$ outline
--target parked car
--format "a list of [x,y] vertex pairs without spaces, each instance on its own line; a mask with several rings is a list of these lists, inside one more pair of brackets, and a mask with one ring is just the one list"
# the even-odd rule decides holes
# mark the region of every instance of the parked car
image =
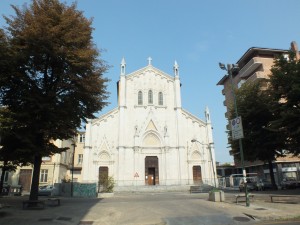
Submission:
[[44,186],[40,186],[38,191],[38,195],[41,196],[49,196],[53,195],[54,188],[53,185],[46,185]]
[[295,177],[286,177],[286,179],[285,177],[281,183],[281,188],[284,189],[293,189],[299,187],[300,185],[299,181],[297,181]]
[[9,194],[10,186],[11,185],[3,184],[2,192],[1,195],[8,195]]
[[256,186],[257,186],[256,190],[261,190],[272,189],[274,188],[271,182],[271,181],[265,179],[261,179],[257,182]]
[[[247,179],[247,189],[248,191],[257,190],[257,187],[256,182],[248,178]],[[243,179],[242,179],[240,184],[239,187],[240,192],[245,191],[245,184]]]

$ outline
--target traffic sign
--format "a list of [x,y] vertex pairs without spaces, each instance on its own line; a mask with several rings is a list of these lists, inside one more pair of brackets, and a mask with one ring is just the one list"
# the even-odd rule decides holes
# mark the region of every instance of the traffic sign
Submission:
[[135,178],[139,177],[139,174],[136,172],[134,175]]
[[232,135],[232,139],[235,140],[239,139],[244,138],[242,123],[242,120],[240,116],[238,117],[237,117],[231,120],[231,125]]

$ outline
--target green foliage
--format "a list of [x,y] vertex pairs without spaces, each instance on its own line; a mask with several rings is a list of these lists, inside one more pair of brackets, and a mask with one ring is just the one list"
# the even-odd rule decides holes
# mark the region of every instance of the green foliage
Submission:
[[99,180],[99,184],[102,189],[101,192],[112,193],[114,188],[115,184],[113,177],[102,174],[101,176],[100,174]]
[[5,166],[8,171],[15,170],[17,166],[25,165],[29,162],[31,157],[27,154],[23,154],[24,150],[27,150],[29,147],[26,142],[24,136],[27,134],[22,134],[22,130],[13,118],[13,114],[5,107],[0,107],[0,146],[1,144],[0,153],[0,161],[6,162],[0,165],[1,168]]
[[[241,88],[236,91],[236,97],[238,108],[238,112],[242,119],[243,128],[244,132],[243,145],[244,158],[249,161],[260,160],[267,162],[274,159],[277,156],[281,154],[284,144],[284,140],[281,133],[270,129],[270,121],[276,120],[276,114],[272,113],[273,103],[268,91],[263,90],[262,87],[266,85],[264,81],[258,81],[256,82],[248,82],[242,85]],[[239,146],[237,141],[233,141],[230,139],[232,148],[235,153],[239,153]],[[230,115],[235,115],[232,111]],[[231,137],[231,132],[229,132],[229,133]]]
[[225,163],[219,166],[229,167],[231,167],[233,166],[229,163]]
[[10,48],[14,54],[11,59],[15,65],[15,72],[2,74],[5,80],[1,85],[4,93],[3,104],[8,106],[30,129],[42,134],[42,139],[66,139],[72,137],[77,129],[86,118],[94,118],[93,114],[106,105],[104,101],[107,97],[105,90],[106,79],[102,78],[102,74],[106,71],[107,67],[104,62],[98,59],[99,53],[92,42],[92,32],[91,21],[83,17],[82,12],[75,10],[75,5],[68,7],[56,0],[36,0],[30,7],[21,10],[14,6],[16,17],[6,18],[10,38]]
[[[273,111],[276,104],[273,99],[268,90],[265,90],[266,84],[265,80],[258,80],[254,82],[248,82],[242,85],[236,92],[236,99],[238,107],[238,113],[240,117],[241,115],[244,134],[244,138],[242,139],[244,158],[245,160],[250,161],[260,160],[269,164],[270,175],[273,186],[275,186],[275,180],[272,165],[272,161],[278,156],[282,156],[283,151],[285,144],[285,140],[280,130],[271,129],[272,121],[278,119],[278,114]],[[238,141],[229,140],[234,153],[240,153],[239,145]],[[236,154],[236,157],[240,156],[240,154]],[[232,111],[230,115],[234,115]]]
[[6,171],[15,171],[18,166],[26,165],[30,158],[28,154],[23,154],[23,150],[27,147],[25,143],[22,138],[19,138],[18,131],[20,130],[15,122],[12,118],[12,113],[5,107],[0,107],[0,162],[1,173],[0,178],[1,176],[0,183],[0,193],[1,195],[4,180],[4,176]]
[[217,188],[214,187],[214,188],[209,191],[213,193],[214,192],[220,192],[221,190]]
[[281,131],[284,135],[286,143],[285,149],[292,153],[296,154],[300,154],[300,88],[300,60],[296,60],[294,52],[290,51],[288,59],[281,57],[276,60],[271,70],[272,74],[270,81],[271,85],[270,91],[276,104],[273,111],[280,116],[276,120],[272,121],[272,129]]

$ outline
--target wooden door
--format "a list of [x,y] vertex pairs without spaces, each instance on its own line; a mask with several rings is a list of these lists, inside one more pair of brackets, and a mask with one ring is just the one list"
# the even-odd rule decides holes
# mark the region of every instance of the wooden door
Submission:
[[201,184],[202,182],[201,167],[202,166],[193,166],[193,178],[194,184]]
[[19,179],[19,185],[22,185],[23,191],[30,191],[31,182],[32,178],[32,169],[22,169],[20,170]]
[[148,175],[148,185],[153,185],[153,181],[154,179],[153,175]]
[[156,156],[146,156],[145,159],[145,176],[146,176],[145,180],[145,184],[148,185],[158,185],[159,183],[159,172],[158,161],[158,157]]
[[108,167],[99,167],[99,171],[98,186],[98,192],[101,192],[106,191],[107,186],[108,174]]
[[99,177],[103,176],[108,177],[108,167],[99,167]]
[[155,168],[148,168],[148,185],[155,185],[156,183]]

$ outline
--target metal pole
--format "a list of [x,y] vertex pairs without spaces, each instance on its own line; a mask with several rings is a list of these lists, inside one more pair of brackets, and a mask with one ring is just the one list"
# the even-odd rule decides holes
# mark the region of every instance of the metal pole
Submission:
[[54,187],[54,183],[55,169],[56,163],[54,161],[53,168],[53,173],[52,180],[52,184]]
[[71,197],[73,197],[73,181],[74,167],[74,162],[75,148],[76,146],[74,142],[72,145],[73,146],[73,150],[72,163],[72,171],[71,175],[72,173],[71,182]]
[[[244,158],[243,149],[242,140],[240,137],[239,142],[239,144],[241,160],[242,168],[243,172],[243,176],[245,187],[246,205],[248,208],[250,205],[250,204],[248,192],[247,187],[246,172],[244,162]],[[231,84],[232,94],[234,102],[234,104],[235,116],[238,117],[238,109],[237,105],[236,96],[234,92],[233,80],[232,73],[232,64],[227,64],[227,70],[230,78]]]

